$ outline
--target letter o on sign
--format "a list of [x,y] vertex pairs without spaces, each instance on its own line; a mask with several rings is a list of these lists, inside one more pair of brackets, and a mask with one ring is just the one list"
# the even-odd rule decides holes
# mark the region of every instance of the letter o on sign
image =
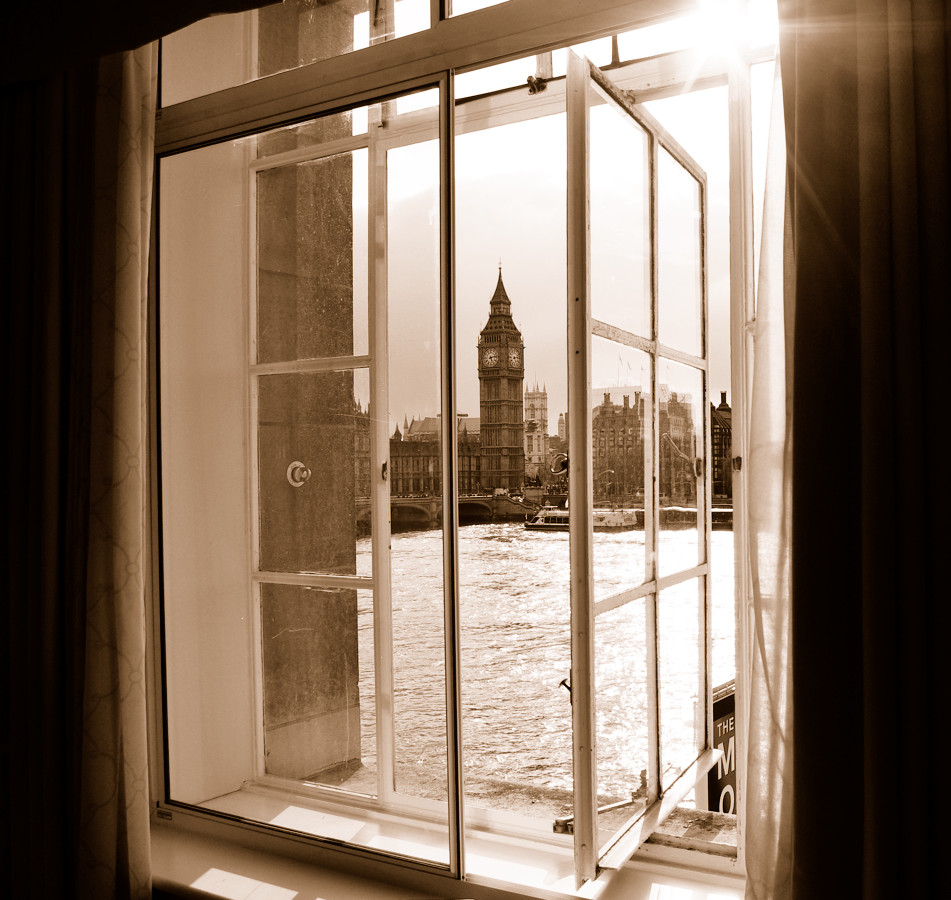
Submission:
[[[726,785],[721,792],[719,804],[719,811],[723,813],[734,814],[735,800],[734,788],[730,785]],[[729,796],[729,808],[725,810],[724,806],[726,797]]]

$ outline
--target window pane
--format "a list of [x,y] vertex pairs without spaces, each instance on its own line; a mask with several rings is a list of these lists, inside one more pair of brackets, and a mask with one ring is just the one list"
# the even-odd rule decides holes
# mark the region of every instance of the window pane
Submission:
[[705,683],[703,668],[705,633],[703,627],[703,579],[692,579],[662,591],[658,599],[658,646],[661,789],[667,789],[682,771],[695,761],[703,745],[706,698],[703,690]]
[[601,600],[642,583],[647,575],[645,549],[645,490],[648,483],[652,406],[650,396],[650,358],[644,352],[595,336],[592,340],[592,401],[601,401],[592,410],[592,470],[594,497],[594,560],[595,600]]
[[703,456],[704,443],[702,398],[703,374],[700,370],[662,359],[658,361],[658,381],[660,393],[658,430],[659,436],[659,483],[660,533],[659,562],[660,573],[665,575],[697,565],[703,558],[699,540],[697,460]]
[[[369,485],[364,482],[369,449],[368,374],[365,370],[263,376],[258,379],[258,499],[260,538],[260,567],[262,571],[357,575],[358,519],[367,520]],[[360,557],[367,567],[370,560]]]
[[397,0],[392,13],[390,3],[379,3],[368,0],[326,0],[318,4],[310,0],[286,0],[249,12],[214,16],[187,27],[162,40],[162,104],[166,106],[269,75],[345,54],[384,40],[424,30],[430,27],[430,0]]
[[[255,175],[257,307],[256,332],[257,361],[262,362],[367,354],[368,350],[368,315],[366,278],[367,150],[360,150],[324,158],[263,169]],[[275,138],[292,136],[289,129],[269,137]],[[267,142],[258,141],[258,153],[263,154]],[[293,138],[302,137],[300,129],[294,129]]]
[[647,163],[647,134],[629,116],[620,114],[614,105],[602,104],[591,108],[590,225],[592,314],[594,318],[650,339],[649,186]]
[[385,220],[382,207],[373,232],[386,240],[386,286],[388,353],[388,410],[390,514],[394,533],[390,542],[393,638],[393,676],[394,788],[400,794],[445,802],[447,798],[447,761],[444,600],[442,504],[441,371],[439,249],[440,245],[438,141],[430,140],[390,149],[378,158],[378,177],[386,176]]
[[[550,472],[552,456],[565,448],[557,423],[566,406],[565,223],[565,119],[563,114],[509,124],[494,119],[487,101],[474,100],[456,105],[457,358],[455,376],[461,420],[458,431],[460,514],[459,559],[462,642],[463,732],[467,807],[483,818],[488,810],[537,818],[539,830],[550,833],[552,820],[571,813],[571,709],[569,692],[559,684],[569,676],[569,558],[566,509],[552,514],[551,530],[527,530],[526,516],[564,501],[566,481]],[[467,854],[470,871],[496,875],[486,859]],[[522,859],[510,877],[523,880],[528,867]],[[497,72],[473,72],[476,82]],[[519,83],[535,71],[533,58]]]
[[512,88],[521,88],[523,93],[529,76],[541,76],[540,57],[531,56],[468,72],[460,73],[455,79],[456,99],[468,98]]
[[[263,583],[260,590],[261,614],[262,709],[265,773],[283,777],[339,786],[376,794],[376,774],[363,766],[364,746],[369,751],[368,760],[374,758],[374,687],[372,681],[361,677],[362,673],[372,674],[372,629],[358,628],[358,591]],[[363,609],[373,609],[369,594],[364,591]],[[362,735],[364,719],[368,725],[366,739]]]
[[664,149],[660,148],[658,167],[658,246],[659,338],[661,343],[698,356],[702,354],[702,293],[701,202],[700,183]]
[[641,598],[619,608],[599,615],[596,620],[596,688],[598,779],[598,803],[600,807],[624,802],[632,804],[598,815],[599,846],[626,821],[646,806],[649,737],[647,712],[649,704],[647,671],[645,598]]
[[[273,824],[443,864],[448,861],[445,647],[439,420],[440,388],[438,154],[436,141],[388,150],[382,140],[399,133],[398,106],[385,101],[389,129],[353,139],[350,112],[178,155],[162,161],[161,277],[162,399],[163,498],[165,537],[166,632],[171,798]],[[410,463],[418,496],[398,495],[399,437],[406,413],[429,412],[437,429],[415,428]],[[394,526],[425,522],[423,550],[389,539],[389,486]],[[346,813],[326,808],[325,785],[366,796]],[[410,113],[422,134],[435,134],[436,109]],[[416,809],[425,825],[381,813],[396,803]],[[320,157],[325,141],[333,142],[334,154]],[[352,113],[363,119],[377,111],[365,107]],[[375,257],[367,256],[372,220]]]
[[507,1],[505,0],[450,0],[451,15],[459,15],[499,4]]

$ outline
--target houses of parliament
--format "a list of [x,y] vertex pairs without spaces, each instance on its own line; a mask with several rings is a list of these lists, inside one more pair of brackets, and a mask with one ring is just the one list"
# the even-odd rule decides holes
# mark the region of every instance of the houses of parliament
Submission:
[[[476,344],[480,404],[478,418],[461,413],[457,420],[458,491],[461,497],[500,493],[519,495],[528,487],[564,490],[548,469],[553,454],[567,449],[567,415],[559,415],[557,436],[548,434],[548,400],[546,387],[525,389],[525,342],[512,317],[512,304],[504,285],[500,266],[497,284],[489,302],[489,315]],[[648,395],[635,386],[604,391],[601,403],[592,410],[592,457],[596,502],[635,503],[643,496],[645,423],[649,422]],[[394,498],[431,497],[441,494],[440,417],[406,418],[391,434],[389,452],[390,493]],[[688,460],[698,455],[691,398],[661,385],[659,429],[666,438],[660,442],[660,494],[663,502],[676,505],[696,503],[696,483]],[[722,391],[720,405],[711,407],[712,484],[714,503],[731,498],[731,410]],[[356,496],[369,495],[369,430],[356,428]],[[355,422],[366,418],[366,411],[356,409]]]

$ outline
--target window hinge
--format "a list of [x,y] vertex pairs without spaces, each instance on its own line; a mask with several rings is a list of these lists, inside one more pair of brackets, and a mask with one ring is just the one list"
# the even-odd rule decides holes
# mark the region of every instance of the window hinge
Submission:
[[384,481],[387,479],[387,462],[383,462],[382,467],[381,474]]
[[742,457],[738,456],[732,458],[732,467],[733,471],[740,471],[742,468]]

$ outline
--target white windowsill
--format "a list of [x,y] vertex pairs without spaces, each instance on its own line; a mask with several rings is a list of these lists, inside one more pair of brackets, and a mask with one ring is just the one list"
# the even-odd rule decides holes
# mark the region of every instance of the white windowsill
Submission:
[[[498,867],[498,858],[491,848],[481,848],[469,838],[467,844],[470,862],[495,860],[493,885],[482,881],[460,881],[399,864],[357,856],[346,851],[314,847],[287,837],[263,836],[253,829],[215,823],[176,809],[170,822],[153,817],[152,838],[153,886],[176,896],[240,898],[244,900],[358,900],[431,900],[435,898],[477,898],[481,900],[515,900],[522,897],[567,898],[583,896],[611,900],[741,900],[744,893],[743,878],[714,872],[695,872],[677,865],[674,857],[643,850],[638,858],[578,892],[573,891],[570,854],[566,859],[565,877],[541,890],[499,887],[507,873]],[[518,853],[517,864],[530,866],[532,861]]]

